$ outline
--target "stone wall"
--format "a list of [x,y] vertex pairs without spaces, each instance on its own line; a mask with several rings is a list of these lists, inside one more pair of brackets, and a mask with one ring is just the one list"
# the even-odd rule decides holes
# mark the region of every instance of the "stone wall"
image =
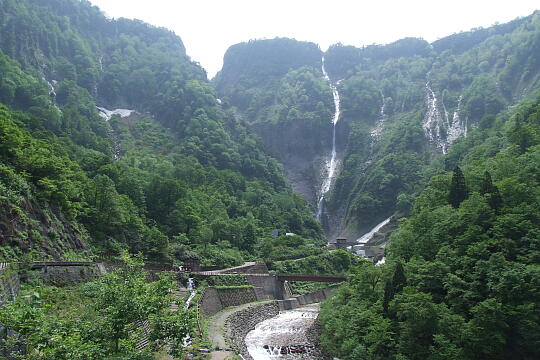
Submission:
[[315,359],[322,360],[330,360],[335,359],[331,356],[330,356],[324,352],[320,344],[319,337],[322,332],[322,328],[320,323],[317,318],[316,321],[308,328],[306,332],[306,336],[308,340],[308,343],[312,345],[312,351],[310,352],[310,356]]
[[199,310],[202,314],[206,316],[210,316],[215,314],[223,309],[223,307],[220,300],[219,295],[216,289],[212,287],[207,287],[204,291],[199,301]]
[[199,310],[206,316],[211,316],[225,308],[244,304],[257,301],[257,296],[254,288],[232,288],[222,289],[211,287],[207,287],[199,300]]
[[41,268],[39,275],[45,284],[59,286],[65,286],[78,284],[90,281],[101,276],[103,270],[96,264],[91,265],[71,266],[45,266]]
[[219,298],[223,307],[224,308],[232,306],[236,306],[256,301],[257,299],[254,288],[237,288],[218,289]]
[[244,340],[248,332],[254,329],[258,323],[275,316],[279,315],[279,306],[277,301],[255,304],[246,309],[233,313],[226,321],[227,332],[231,347],[242,355],[245,360],[252,360],[252,358],[249,354]]

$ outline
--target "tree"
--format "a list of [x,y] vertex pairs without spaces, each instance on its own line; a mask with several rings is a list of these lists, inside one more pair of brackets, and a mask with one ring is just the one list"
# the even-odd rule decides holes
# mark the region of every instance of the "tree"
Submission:
[[406,279],[404,270],[403,265],[399,260],[395,267],[393,274],[392,279],[387,281],[385,284],[383,300],[383,311],[385,315],[388,315],[388,306],[390,302],[394,297],[397,293],[401,292],[403,288],[406,284]]
[[499,189],[492,183],[491,174],[487,171],[485,171],[483,180],[481,186],[480,193],[487,199],[489,206],[495,210],[499,210],[502,205],[502,198],[500,194]]
[[459,166],[456,166],[453,171],[453,174],[450,187],[449,196],[449,202],[453,208],[458,208],[461,203],[468,197],[468,190],[466,185],[464,176]]
[[[124,262],[123,266],[113,272],[105,274],[96,284],[95,293],[95,310],[105,318],[108,326],[103,329],[104,338],[109,339],[111,343],[111,353],[118,353],[120,341],[128,337],[136,322],[145,321],[152,317],[167,318],[173,315],[167,312],[172,301],[171,295],[175,285],[170,277],[163,277],[154,282],[148,283],[144,271],[142,259],[140,255],[132,257],[124,253],[122,257]],[[187,334],[187,326],[179,326],[185,330],[175,335],[182,340]]]

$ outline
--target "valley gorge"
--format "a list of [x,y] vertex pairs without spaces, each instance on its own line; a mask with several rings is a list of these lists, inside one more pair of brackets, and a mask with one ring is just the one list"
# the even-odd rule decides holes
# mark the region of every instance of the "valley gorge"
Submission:
[[[459,32],[431,42],[409,37],[383,45],[352,46],[337,43],[324,50],[314,43],[281,37],[250,40],[230,46],[224,54],[223,66],[213,79],[190,55],[178,33],[137,20],[110,17],[86,0],[0,0],[0,328],[0,356],[18,352],[21,360],[211,358],[219,351],[236,352],[226,344],[214,346],[206,330],[211,325],[223,332],[219,317],[249,303],[268,306],[276,316],[256,324],[243,343],[255,359],[321,358],[323,352],[341,360],[392,359],[424,360],[533,359],[540,357],[540,253],[540,11],[501,24]],[[56,275],[83,279],[74,283],[46,282]]]

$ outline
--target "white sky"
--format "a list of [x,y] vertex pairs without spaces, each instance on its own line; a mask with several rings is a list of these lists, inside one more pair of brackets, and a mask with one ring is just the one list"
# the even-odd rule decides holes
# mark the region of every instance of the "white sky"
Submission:
[[189,56],[203,66],[212,78],[221,67],[223,56],[228,47],[239,42],[262,38],[287,37],[318,43],[323,51],[336,42],[357,46],[388,43],[406,37],[420,37],[430,41],[458,32],[476,27],[487,27],[497,22],[503,23],[520,16],[527,16],[540,7],[539,0],[343,0],[138,0],[89,0],[111,17],[137,18],[154,25],[169,28],[182,38]]

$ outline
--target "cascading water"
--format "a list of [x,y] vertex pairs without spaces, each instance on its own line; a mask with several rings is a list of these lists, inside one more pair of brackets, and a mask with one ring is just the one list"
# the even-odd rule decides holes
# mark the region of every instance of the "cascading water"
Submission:
[[381,106],[380,112],[380,116],[376,123],[374,128],[371,132],[371,134],[372,138],[377,139],[379,138],[382,133],[384,127],[385,115],[385,104],[386,106],[384,95],[381,90],[382,105]]
[[435,93],[430,86],[429,82],[427,82],[426,87],[427,97],[426,95],[427,109],[426,115],[423,124],[423,128],[425,133],[428,140],[436,145],[445,155],[447,152],[448,147],[447,142],[443,139],[441,129],[443,125],[443,120],[441,115],[437,104],[438,102]]
[[447,140],[450,146],[458,137],[463,136],[467,136],[467,127],[466,122],[462,122],[460,115],[461,111],[461,105],[463,97],[462,95],[459,96],[457,108],[453,115],[452,121],[448,123]]
[[[194,286],[194,283],[193,278],[188,278],[186,286],[186,290],[190,291],[190,295],[189,296],[184,304],[184,309],[186,310],[188,309],[191,302],[195,296],[197,292]],[[183,346],[186,347],[192,344],[191,336],[188,333],[185,338],[183,340]]]
[[333,83],[325,69],[325,60],[323,56],[322,61],[322,72],[332,91],[335,109],[334,115],[332,119],[333,128],[332,133],[332,150],[330,159],[326,161],[325,172],[326,176],[322,184],[318,199],[316,220],[321,221],[323,211],[325,195],[327,194],[330,189],[333,180],[336,174],[338,165],[336,146],[336,125],[340,116],[340,99],[337,87],[340,81]]
[[319,304],[313,304],[298,309],[281,312],[279,315],[261,322],[256,325],[255,329],[249,332],[245,339],[247,350],[254,360],[283,359],[314,359],[310,353],[314,348],[307,336],[307,330],[314,322],[317,317],[319,309]]
[[[96,107],[100,116],[108,122],[109,122],[113,115],[118,115],[122,118],[129,117],[132,113],[136,113],[135,110],[123,109],[108,110],[108,109],[101,107]],[[118,160],[121,156],[121,149],[118,137],[112,127],[110,127],[110,136],[113,142],[114,149],[113,160]]]
[[361,244],[365,244],[371,240],[379,230],[380,230],[390,222],[391,218],[392,217],[389,217],[378,224],[372,229],[367,233],[357,239],[356,240],[357,243]]
[[433,143],[439,148],[440,148],[443,154],[447,153],[449,148],[456,139],[461,136],[467,136],[467,127],[466,120],[464,123],[460,117],[462,98],[464,97],[460,96],[458,101],[457,108],[453,115],[452,119],[450,120],[448,112],[444,103],[444,95],[442,101],[442,105],[444,112],[444,117],[446,121],[445,122],[438,108],[438,102],[435,94],[428,81],[426,84],[426,96],[427,110],[423,125],[424,132],[429,141]]
[[190,303],[195,296],[196,295],[196,291],[194,287],[194,285],[193,278],[189,278],[186,286],[187,290],[190,291],[190,294],[188,298],[185,303],[184,308],[187,309],[189,308]]

